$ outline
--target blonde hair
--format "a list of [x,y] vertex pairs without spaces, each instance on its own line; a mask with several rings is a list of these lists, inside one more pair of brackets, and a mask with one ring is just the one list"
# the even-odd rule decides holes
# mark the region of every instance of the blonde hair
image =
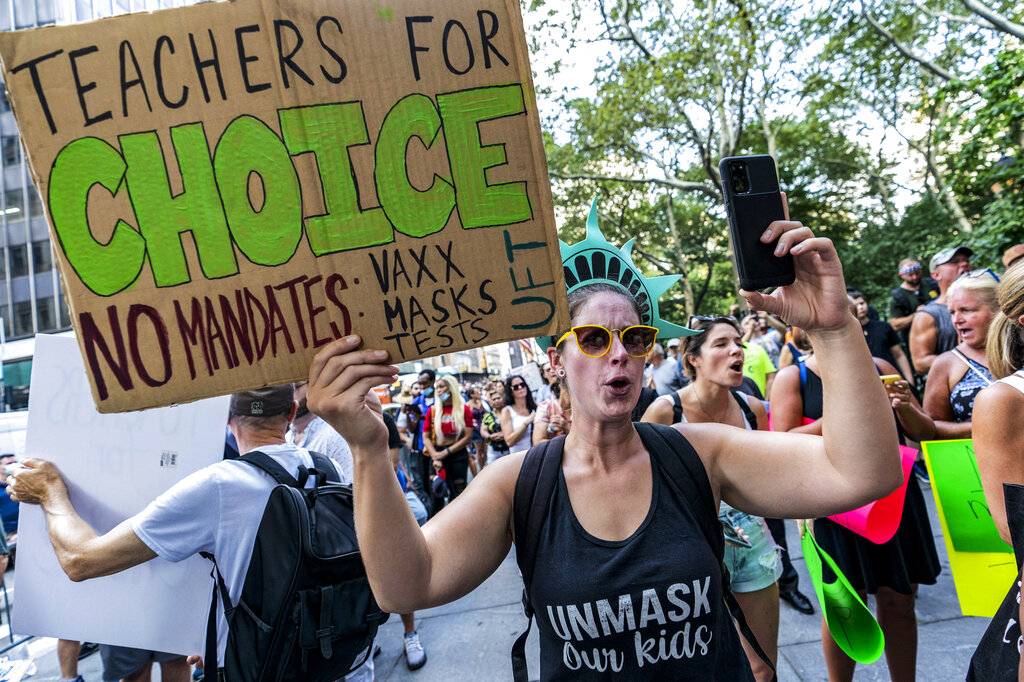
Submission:
[[[451,414],[455,427],[456,437],[461,436],[465,430],[464,401],[460,392],[457,380],[451,375],[438,376],[437,381],[442,381],[448,386],[452,401],[452,410]],[[437,438],[442,434],[441,427],[442,415],[444,406],[439,397],[435,396],[433,419],[432,425],[434,437]]]
[[1024,263],[1018,263],[1006,271],[999,286],[997,300],[999,309],[990,326],[986,351],[990,372],[995,379],[1001,379],[1024,367],[1024,328],[1018,320],[1024,313]]
[[956,293],[963,292],[972,292],[980,302],[994,311],[999,309],[998,296],[1000,282],[993,277],[986,273],[975,277],[969,276],[961,276],[952,283],[946,293],[947,300]]

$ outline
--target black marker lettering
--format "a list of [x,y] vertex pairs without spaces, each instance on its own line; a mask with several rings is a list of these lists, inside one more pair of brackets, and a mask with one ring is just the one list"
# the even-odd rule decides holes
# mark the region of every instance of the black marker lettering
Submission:
[[166,94],[163,75],[162,50],[164,47],[173,55],[175,51],[172,40],[167,36],[160,36],[157,41],[154,53],[154,66],[156,81],[158,95],[165,106],[172,109],[180,108],[187,102],[189,87],[183,84],[180,98],[176,101],[169,100]]
[[69,58],[77,95],[82,112],[86,127],[112,118],[112,112],[108,110],[94,117],[89,115],[85,99],[85,94],[97,87],[96,82],[92,81],[83,84],[82,82],[77,60],[85,56],[99,51],[97,46],[89,46],[68,53]]
[[260,29],[259,25],[254,24],[235,28],[236,44],[242,78],[246,92],[251,94],[269,89],[272,85],[268,82],[252,84],[250,80],[250,76],[248,64],[259,61],[259,57],[250,55],[246,52],[243,37],[246,33],[259,33]]
[[15,74],[24,69],[28,69],[36,94],[50,130],[51,134],[55,134],[57,130],[44,93],[38,70],[38,65],[42,62],[57,56],[63,53],[62,48],[20,64],[11,69],[11,75]]
[[322,64],[320,69],[325,78],[333,84],[339,84],[344,80],[347,74],[347,65],[339,54],[326,43],[324,37],[322,29],[323,25],[327,23],[333,23],[337,30],[339,35],[343,34],[340,22],[336,18],[329,16],[323,16],[318,20],[316,28],[318,41],[323,49],[339,66],[339,75],[332,75]]
[[227,99],[218,56],[217,47],[212,30],[208,29],[208,34],[212,52],[212,58],[203,61],[200,57],[194,34],[189,33],[189,39],[196,70],[203,92],[205,102],[210,104],[211,100],[205,74],[205,69],[212,67],[216,76],[218,87],[223,101]]
[[408,41],[411,61],[415,80],[419,81],[421,79],[417,53],[420,52],[427,52],[429,48],[418,46],[415,41],[414,28],[414,23],[429,23],[433,21],[433,17],[429,16],[411,16],[406,18],[406,24]]
[[[292,59],[303,45],[304,39],[294,23],[288,20],[274,20],[274,26],[279,66],[283,83],[285,88],[290,88],[290,84],[288,72],[289,69],[309,85],[314,85],[313,81]],[[281,31],[287,27],[292,33],[295,45],[286,55],[283,46],[283,35]]]

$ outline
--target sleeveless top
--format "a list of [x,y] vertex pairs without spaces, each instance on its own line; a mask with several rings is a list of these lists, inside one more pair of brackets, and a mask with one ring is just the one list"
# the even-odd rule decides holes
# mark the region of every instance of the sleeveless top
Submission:
[[[517,442],[508,446],[509,454],[528,450],[532,445],[531,430],[527,429]],[[529,419],[529,415],[523,416],[518,414],[514,408],[510,406],[506,406],[502,409],[508,410],[511,414],[512,425],[513,431],[519,429],[520,426]]]
[[1005,383],[1015,388],[1022,393],[1024,393],[1024,369],[1021,369],[1010,375],[999,380],[1000,383]]
[[823,386],[820,377],[806,366],[806,362],[802,359],[798,363],[801,375],[800,393],[803,404],[803,416],[810,419],[815,420],[822,418],[823,414]]
[[933,301],[925,305],[919,312],[925,312],[932,316],[935,322],[937,331],[935,353],[937,355],[955,348],[958,342],[958,336],[946,304]]
[[561,467],[546,520],[540,534],[531,593],[540,635],[541,680],[634,680],[638,679],[754,681],[750,668],[722,596],[720,566],[686,500],[679,500],[652,456],[652,490],[650,508],[639,528],[623,541],[606,541],[590,535],[575,518]]
[[972,360],[956,348],[951,352],[959,359],[967,365],[968,369],[964,376],[952,387],[950,395],[950,402],[953,414],[953,421],[959,423],[971,421],[975,399],[978,393],[993,382],[992,376],[988,368]]

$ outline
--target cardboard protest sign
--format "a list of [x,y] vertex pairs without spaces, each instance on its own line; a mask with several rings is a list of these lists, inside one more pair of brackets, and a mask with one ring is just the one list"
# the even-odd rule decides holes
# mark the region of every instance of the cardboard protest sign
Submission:
[[[222,459],[228,407],[226,396],[185,405],[125,414],[99,414],[93,407],[84,366],[72,338],[38,335],[33,365],[26,454],[52,461],[60,468],[78,514],[101,535],[144,508],[148,503],[185,476]],[[49,540],[43,515],[37,506],[21,504],[19,523],[17,597],[12,616],[14,632],[119,645],[185,654],[202,653],[211,593],[210,562],[196,555],[176,564],[157,558],[123,572],[78,583],[71,582],[60,567]]]
[[363,0],[234,0],[79,24],[0,34],[3,73],[36,185],[43,198],[74,323],[98,408],[102,413],[151,407],[304,378],[312,355],[332,339],[358,332],[368,346],[388,349],[396,362],[517,338],[560,332],[568,326],[568,311],[536,104],[518,0],[398,0],[385,4]]
[[[969,516],[984,516],[981,511],[984,499],[975,464],[963,464],[967,458],[973,463],[974,458],[970,440],[925,442],[921,443],[932,484],[932,490],[961,610],[964,615],[991,618],[996,612],[1006,593],[1007,586],[1015,580],[1018,574],[1014,554],[1003,551],[958,551],[953,542],[954,532],[949,519],[965,516],[962,509],[965,505],[972,510]],[[967,481],[974,481],[967,486],[970,497],[960,499],[943,494],[950,474],[954,476],[966,476]],[[938,462],[946,458],[959,459],[962,465],[949,467],[947,462]],[[989,513],[988,521],[996,538],[1001,542]],[[979,546],[989,546],[989,540]],[[984,505],[986,514],[988,507]]]

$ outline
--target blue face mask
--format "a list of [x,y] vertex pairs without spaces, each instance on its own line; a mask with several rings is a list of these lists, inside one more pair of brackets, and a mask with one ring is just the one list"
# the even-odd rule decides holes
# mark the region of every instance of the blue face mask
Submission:
[[438,398],[442,403],[448,402],[451,398],[451,393],[447,392],[443,393],[439,393]]
[[421,395],[427,396],[431,396],[433,393],[433,389],[432,387],[430,388],[422,389],[421,391]]

